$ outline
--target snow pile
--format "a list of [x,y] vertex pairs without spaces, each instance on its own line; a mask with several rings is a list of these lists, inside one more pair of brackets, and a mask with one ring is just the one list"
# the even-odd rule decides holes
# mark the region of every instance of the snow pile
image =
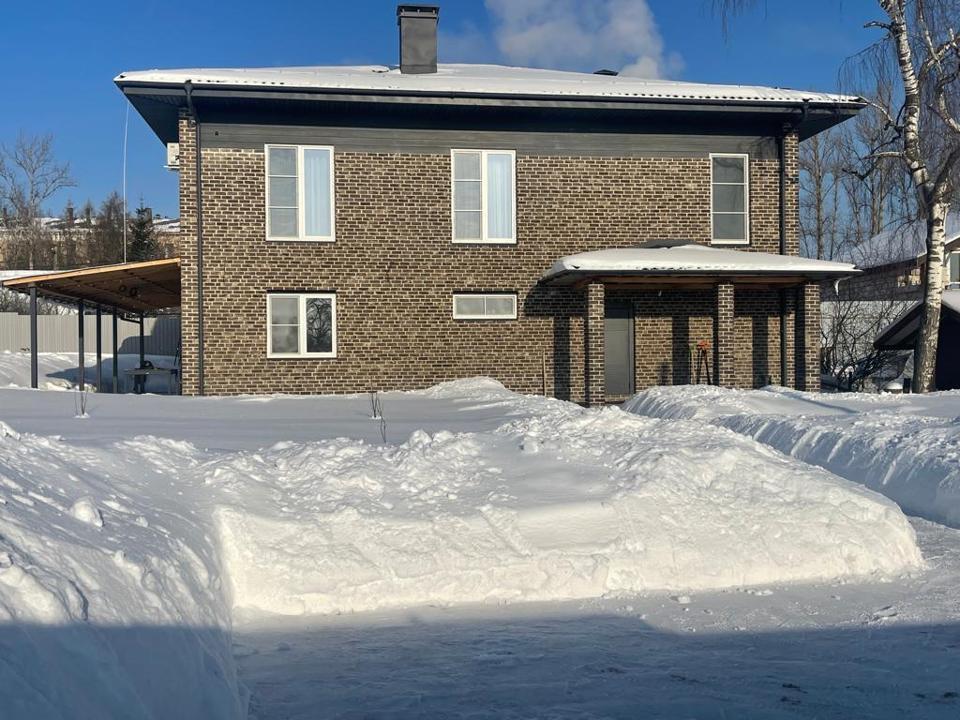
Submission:
[[[728,431],[696,424],[643,419],[615,409],[588,411],[567,403],[515,396],[486,384],[459,385],[462,394],[502,402],[505,414],[533,401],[541,412],[510,421],[491,433],[415,432],[400,446],[378,446],[342,438],[306,444],[282,444],[205,466],[204,480],[234,502],[222,503],[215,518],[234,605],[245,610],[293,615],[368,610],[390,606],[568,599],[657,590],[689,590],[902,573],[922,566],[913,531],[894,503],[822,471],[787,459]],[[450,395],[458,385],[431,391],[436,395]]]
[[774,387],[753,391],[731,390],[708,386],[656,387],[640,393],[623,406],[631,412],[657,418],[694,418],[744,434],[789,455],[881,492],[897,502],[908,513],[960,528],[960,392],[954,391],[921,396],[905,395],[892,396],[806,393]]
[[[110,452],[69,446],[53,438],[21,435],[0,422],[0,704],[3,717],[40,719],[78,717],[160,718],[165,717],[239,718],[245,716],[245,700],[237,681],[229,640],[230,616],[220,588],[220,569],[204,521],[194,516],[189,503],[170,490],[170,481],[134,443]],[[164,448],[171,456],[178,448]]]

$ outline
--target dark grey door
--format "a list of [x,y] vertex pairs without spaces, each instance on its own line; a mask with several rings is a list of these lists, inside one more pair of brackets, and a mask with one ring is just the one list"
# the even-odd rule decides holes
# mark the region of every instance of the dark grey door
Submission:
[[634,394],[634,333],[632,304],[627,302],[608,302],[605,308],[604,339],[605,361],[605,395],[610,396],[624,396]]

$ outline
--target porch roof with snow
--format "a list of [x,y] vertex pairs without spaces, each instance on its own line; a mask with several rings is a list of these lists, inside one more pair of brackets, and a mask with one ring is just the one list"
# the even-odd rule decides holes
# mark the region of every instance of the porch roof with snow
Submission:
[[783,286],[801,283],[805,281],[844,277],[860,272],[852,264],[759,252],[713,247],[685,241],[650,242],[638,247],[609,249],[581,253],[560,258],[541,276],[541,283],[552,285],[572,285],[588,280],[602,280],[610,282],[622,282],[626,280],[637,283],[662,284],[671,278],[682,284],[720,277],[749,282]]
[[91,267],[62,272],[35,274],[5,280],[1,283],[6,289],[27,293],[35,287],[38,295],[59,302],[82,302],[107,307],[115,307],[122,311],[135,314],[148,313],[179,307],[181,303],[180,258],[166,259]]

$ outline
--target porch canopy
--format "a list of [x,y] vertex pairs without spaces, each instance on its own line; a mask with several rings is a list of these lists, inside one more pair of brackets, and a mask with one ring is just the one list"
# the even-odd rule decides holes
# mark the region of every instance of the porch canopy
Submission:
[[5,281],[2,285],[7,289],[28,293],[35,288],[37,295],[54,301],[72,303],[83,302],[91,305],[112,308],[136,315],[179,307],[181,300],[180,275],[180,258],[167,259],[99,266],[55,273],[25,276]]
[[[101,389],[101,313],[104,308],[113,315],[113,358],[117,359],[117,322],[122,316],[133,317],[140,327],[140,360],[143,367],[144,351],[144,316],[180,307],[181,303],[181,278],[179,257],[159,260],[124,263],[86,268],[62,272],[30,275],[7,280],[1,284],[5,289],[30,294],[31,387],[38,388],[38,359],[37,298],[42,297],[59,303],[76,304],[78,311],[78,360],[79,364],[78,383],[81,390],[85,387],[84,329],[84,315],[89,306],[94,307],[97,316],[96,333],[96,384]],[[112,363],[114,393],[119,387],[117,360]]]
[[546,285],[575,285],[591,281],[615,284],[647,285],[661,287],[673,285],[686,288],[711,287],[717,279],[776,287],[789,287],[815,280],[840,278],[859,273],[853,264],[812,259],[800,257],[709,246],[687,241],[668,240],[651,242],[632,248],[618,248],[586,252],[560,258],[540,279]]
[[[622,399],[634,392],[633,376],[635,372],[634,333],[632,326],[624,330],[617,311],[606,303],[607,290],[688,291],[709,291],[714,293],[713,320],[713,377],[720,386],[735,387],[738,382],[736,295],[738,289],[777,293],[780,322],[779,336],[780,383],[786,385],[789,372],[787,335],[790,315],[795,313],[795,339],[794,384],[800,389],[819,390],[819,364],[816,351],[819,346],[820,282],[857,273],[855,265],[725,247],[709,246],[681,240],[651,241],[637,247],[597,250],[559,258],[540,278],[541,285],[567,287],[585,291],[584,330],[586,337],[585,393],[588,404],[599,405],[614,397]],[[670,342],[680,349],[672,353],[690,354],[690,346],[686,340],[676,344],[670,328]],[[705,356],[708,378],[711,357]]]

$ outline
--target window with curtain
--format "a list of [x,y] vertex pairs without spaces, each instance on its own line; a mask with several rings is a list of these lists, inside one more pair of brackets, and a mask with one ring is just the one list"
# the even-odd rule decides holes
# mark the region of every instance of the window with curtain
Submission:
[[711,211],[712,241],[716,243],[745,244],[749,242],[749,183],[748,156],[741,154],[711,154]]
[[511,320],[517,318],[517,297],[515,293],[453,293],[453,314],[455,319]]
[[453,178],[453,242],[515,243],[516,239],[515,230],[515,155],[514,151],[474,150],[452,150]]
[[334,202],[333,147],[308,146],[267,145],[265,150],[267,179],[267,238],[275,240],[333,241],[334,237]]
[[336,357],[336,295],[331,293],[308,294],[269,293],[267,298],[268,332],[268,357],[277,358],[320,357]]

